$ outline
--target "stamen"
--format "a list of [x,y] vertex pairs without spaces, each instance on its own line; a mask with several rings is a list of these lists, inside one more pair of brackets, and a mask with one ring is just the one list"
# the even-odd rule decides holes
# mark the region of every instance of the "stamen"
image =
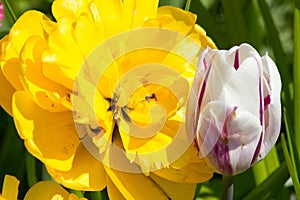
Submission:
[[145,100],[149,102],[150,102],[150,99],[155,99],[153,100],[157,101],[156,95],[153,93],[152,92],[151,96],[146,95]]

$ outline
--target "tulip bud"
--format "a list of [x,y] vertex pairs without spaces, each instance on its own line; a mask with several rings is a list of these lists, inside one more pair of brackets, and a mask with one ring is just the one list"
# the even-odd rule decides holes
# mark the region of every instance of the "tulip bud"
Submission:
[[187,127],[191,137],[194,137],[199,150],[199,156],[206,159],[207,163],[218,173],[233,175],[240,173],[246,170],[251,166],[264,158],[274,145],[279,135],[281,120],[281,104],[280,99],[281,81],[279,73],[275,64],[267,54],[261,58],[255,49],[247,44],[243,44],[238,47],[234,47],[227,51],[223,50],[213,50],[208,48],[201,54],[196,75],[194,79],[187,110]]

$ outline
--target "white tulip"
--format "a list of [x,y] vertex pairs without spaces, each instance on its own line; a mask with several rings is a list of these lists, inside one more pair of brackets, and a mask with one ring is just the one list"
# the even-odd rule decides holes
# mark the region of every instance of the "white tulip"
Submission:
[[194,80],[187,110],[187,127],[191,137],[194,137],[199,150],[199,156],[206,159],[212,168],[218,173],[235,175],[244,171],[257,162],[264,158],[274,145],[279,135],[281,120],[281,104],[280,100],[281,82],[279,73],[275,64],[267,54],[261,58],[255,49],[247,44],[243,44],[238,47],[234,47],[227,51],[221,50],[206,49],[200,56],[197,72]]

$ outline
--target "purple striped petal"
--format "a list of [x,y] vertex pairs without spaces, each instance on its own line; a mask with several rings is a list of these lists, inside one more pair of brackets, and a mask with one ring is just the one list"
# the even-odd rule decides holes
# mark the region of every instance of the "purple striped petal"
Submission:
[[235,69],[238,70],[240,64],[239,63],[239,49],[237,49],[235,53],[234,66]]

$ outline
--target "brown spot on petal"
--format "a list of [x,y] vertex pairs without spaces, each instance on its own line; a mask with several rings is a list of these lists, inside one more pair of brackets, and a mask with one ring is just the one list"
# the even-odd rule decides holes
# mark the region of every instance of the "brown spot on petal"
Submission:
[[228,138],[225,136],[221,136],[221,140],[226,146],[228,143]]

